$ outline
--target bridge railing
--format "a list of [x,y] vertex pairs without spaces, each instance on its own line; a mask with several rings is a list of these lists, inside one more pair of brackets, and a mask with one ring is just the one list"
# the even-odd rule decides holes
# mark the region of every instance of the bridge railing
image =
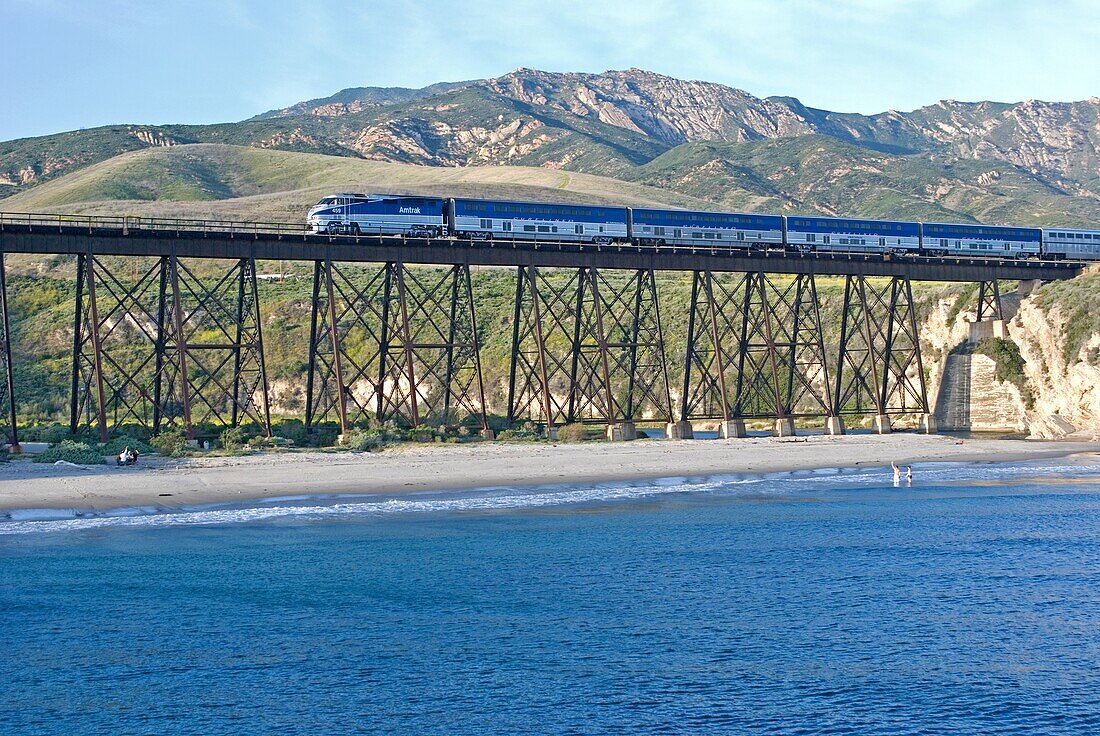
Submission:
[[86,228],[90,233],[106,230],[127,232],[131,230],[146,231],[152,230],[195,233],[204,232],[223,234],[273,234],[304,235],[312,231],[305,223],[263,222],[213,219],[155,218],[135,216],[110,216],[67,214],[14,213],[0,212],[0,231],[6,226],[15,226],[48,229]]

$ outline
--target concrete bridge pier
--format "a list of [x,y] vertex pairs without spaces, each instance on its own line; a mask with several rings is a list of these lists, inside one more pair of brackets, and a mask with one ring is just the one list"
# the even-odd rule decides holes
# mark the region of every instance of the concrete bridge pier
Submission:
[[840,416],[831,416],[826,418],[825,434],[837,436],[845,434],[845,426],[843,420]]
[[734,419],[732,420],[725,420],[720,423],[718,432],[721,439],[744,438],[748,435],[743,419]]
[[934,414],[930,413],[925,413],[922,417],[920,425],[920,431],[926,434],[936,434],[938,430],[936,419]]
[[606,431],[606,437],[608,441],[629,441],[637,439],[637,432],[635,423],[631,421],[624,421],[608,424]]
[[685,420],[666,424],[666,437],[669,439],[693,439],[693,428],[690,422]]
[[778,437],[783,437],[794,436],[796,433],[794,419],[789,417],[783,417],[777,419],[775,423],[775,435]]
[[873,432],[880,434],[888,434],[892,432],[889,416],[885,414],[881,414],[873,416],[871,428]]

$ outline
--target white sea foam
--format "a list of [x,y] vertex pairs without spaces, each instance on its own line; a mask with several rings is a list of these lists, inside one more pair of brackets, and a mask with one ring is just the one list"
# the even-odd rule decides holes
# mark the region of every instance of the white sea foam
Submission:
[[[674,494],[719,494],[726,497],[764,496],[891,487],[889,468],[873,468],[800,470],[769,474],[666,478],[643,482],[595,484],[587,487],[489,488],[459,493],[410,493],[398,497],[347,495],[288,496],[258,500],[248,505],[223,504],[183,507],[143,506],[117,508],[101,512],[72,509],[25,509],[8,512],[6,521],[0,521],[0,536],[42,532],[54,532],[109,528],[226,524],[290,518],[377,517],[399,514],[485,512],[624,502]],[[914,463],[915,491],[979,482],[990,483],[1062,478],[1071,475],[1100,481],[1100,467],[1071,466],[1055,461],[1035,461],[1015,464]]]

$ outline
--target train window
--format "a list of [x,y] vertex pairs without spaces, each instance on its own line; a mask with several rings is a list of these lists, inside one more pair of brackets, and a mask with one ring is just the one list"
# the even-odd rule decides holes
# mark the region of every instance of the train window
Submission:
[[816,240],[816,235],[814,234],[807,234],[806,237],[806,242],[815,242]]
[[723,237],[722,233],[721,232],[717,232],[715,236],[716,239],[722,239]]
[[663,227],[654,227],[653,231],[655,235],[660,236],[664,236],[665,234],[665,228]]
[[744,233],[742,232],[738,232],[737,235],[737,240],[742,241],[744,240]]
[[510,232],[512,229],[512,222],[508,221],[502,221],[502,227],[503,231]]
[[549,233],[550,231],[550,226],[542,225],[538,226],[537,227],[537,231],[541,233]]
[[824,235],[822,241],[822,242],[826,244],[830,243],[830,235]]
[[584,230],[584,226],[579,224],[575,226],[575,233],[578,234],[583,234]]
[[884,237],[880,237],[879,240],[879,245],[883,247],[887,246],[886,245],[886,238]]
[[484,229],[492,229],[493,225],[493,221],[490,219],[480,219],[480,227]]
[[525,232],[535,232],[537,228],[533,225],[525,225],[523,228]]
[[694,239],[702,239],[704,235],[700,232],[692,232],[690,236]]
[[552,226],[551,230],[553,231],[551,232],[557,233],[558,231],[558,227],[556,226]]
[[948,243],[949,242],[945,239],[940,239],[940,246],[943,247],[947,247]]
[[682,237],[682,229],[678,228],[674,230],[674,237],[678,238]]
[[959,240],[955,240],[955,246],[956,248],[960,248],[961,246],[961,241]]

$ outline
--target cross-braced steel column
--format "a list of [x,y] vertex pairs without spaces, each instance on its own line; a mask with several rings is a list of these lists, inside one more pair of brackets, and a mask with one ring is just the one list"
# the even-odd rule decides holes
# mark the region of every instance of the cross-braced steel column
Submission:
[[316,261],[307,385],[307,426],[313,427],[334,415],[343,433],[354,425],[392,421],[408,426],[474,426],[485,432],[488,428],[475,312],[469,266],[461,264],[445,268],[410,268],[395,262],[365,268],[325,261]]
[[786,277],[757,272],[738,274],[695,272],[680,419],[722,419],[722,436],[743,436],[745,418],[774,418],[779,434],[794,432],[794,418],[826,415],[830,409],[831,399],[815,280],[809,275]]
[[998,280],[979,281],[979,290],[976,321],[981,322],[987,320],[1003,320],[1002,300]]
[[70,428],[75,433],[82,426],[95,426],[102,441],[107,441],[111,428],[132,424],[153,432],[178,423],[190,437],[199,424],[235,426],[247,417],[269,433],[270,423],[254,262],[250,259],[236,260],[220,278],[200,277],[173,256],[149,259],[106,257],[89,253],[78,256]]
[[543,423],[549,429],[570,422],[604,422],[616,436],[630,437],[636,420],[650,418],[671,422],[672,408],[654,272],[646,269],[610,273],[587,267],[546,273],[530,266],[518,269],[513,331],[513,351],[509,382],[508,417],[511,423],[525,418]]
[[14,452],[18,452],[19,448],[17,420],[17,407],[11,346],[10,319],[4,258],[4,254],[0,250],[0,361],[3,365],[3,376],[0,380],[0,422],[7,426],[2,426],[0,441],[6,442]]
[[850,415],[873,415],[873,429],[882,432],[890,431],[889,415],[922,414],[926,420],[929,412],[925,379],[910,280],[902,278],[872,280],[862,276],[846,276],[833,409],[833,416]]

